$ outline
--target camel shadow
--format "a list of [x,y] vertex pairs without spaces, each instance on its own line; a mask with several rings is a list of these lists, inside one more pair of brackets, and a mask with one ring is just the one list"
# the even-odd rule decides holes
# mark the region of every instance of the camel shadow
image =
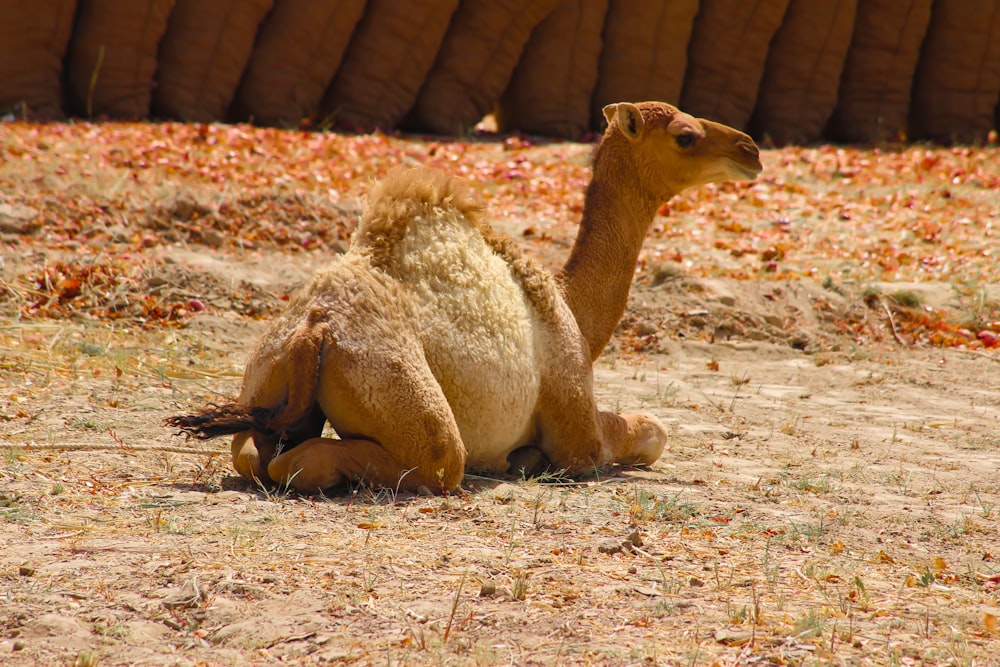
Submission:
[[[490,491],[504,485],[515,484],[535,484],[548,488],[586,489],[591,487],[651,480],[651,469],[641,466],[609,465],[588,473],[568,477],[559,473],[545,473],[529,476],[513,473],[489,476],[466,474],[459,488],[449,493],[426,493],[374,487],[366,484],[352,484],[335,487],[318,494],[306,494],[291,488],[268,488],[235,474],[226,475],[217,481],[173,481],[166,485],[180,493],[196,493],[215,494],[223,492],[234,492],[261,500],[290,499],[347,506],[361,504],[373,506],[393,506],[431,497],[462,497]],[[668,478],[656,474],[657,481],[670,482]]]

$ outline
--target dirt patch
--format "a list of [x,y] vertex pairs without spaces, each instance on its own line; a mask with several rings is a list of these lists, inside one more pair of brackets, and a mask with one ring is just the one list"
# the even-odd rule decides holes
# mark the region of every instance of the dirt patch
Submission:
[[[164,416],[235,394],[244,357],[263,323],[223,304],[191,318],[187,327],[163,333],[70,323],[10,323],[3,329],[4,391],[0,407],[4,440],[0,575],[7,581],[0,649],[9,664],[72,662],[184,664],[375,663],[521,664],[660,663],[863,661],[985,664],[1000,646],[995,627],[1000,576],[996,565],[1000,391],[982,380],[996,360],[981,353],[857,346],[799,301],[824,289],[801,283],[766,285],[692,283],[680,298],[675,287],[639,287],[622,330],[596,368],[600,403],[608,409],[653,411],[674,430],[669,450],[650,470],[613,469],[581,482],[468,479],[461,494],[432,499],[361,488],[332,498],[304,498],[255,488],[232,474],[224,443],[196,444],[173,438],[159,424]],[[244,276],[246,264],[191,252],[173,257],[182,276]],[[263,269],[255,278],[264,298],[280,304],[279,289]]]
[[[48,225],[14,233],[19,251],[2,255],[0,354],[0,659],[5,665],[394,664],[992,664],[1000,652],[1000,532],[1000,390],[995,383],[997,354],[975,335],[997,319],[994,286],[973,290],[945,281],[860,280],[846,274],[749,279],[706,273],[655,254],[663,238],[653,239],[620,329],[596,368],[597,394],[604,409],[652,411],[673,431],[668,451],[649,469],[612,468],[583,480],[467,478],[460,494],[426,497],[361,488],[312,499],[254,487],[233,474],[225,442],[195,443],[172,437],[162,418],[235,395],[251,343],[288,293],[337,253],[333,247],[305,250],[269,240],[251,248],[230,241],[214,247],[187,236],[145,249],[126,294],[159,293],[167,303],[203,305],[164,325],[130,311],[116,319],[81,306],[103,304],[98,283],[63,301],[65,313],[31,315],[22,309],[42,288],[23,279],[73,256]],[[546,262],[569,244],[573,230],[543,219],[523,241]],[[147,228],[129,221],[126,237]]]

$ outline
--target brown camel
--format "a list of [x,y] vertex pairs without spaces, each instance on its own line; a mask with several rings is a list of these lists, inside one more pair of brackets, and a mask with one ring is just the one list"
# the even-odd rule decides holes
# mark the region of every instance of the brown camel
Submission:
[[[231,433],[234,467],[244,477],[312,493],[354,479],[389,488],[453,490],[467,471],[504,472],[513,466],[531,471],[548,466],[573,475],[607,464],[653,464],[665,448],[668,432],[654,415],[601,412],[594,403],[592,367],[623,314],[641,244],[660,204],[684,189],[711,182],[754,179],[762,168],[757,147],[749,136],[724,125],[692,117],[665,103],[612,104],[603,109],[610,125],[597,148],[578,237],[563,271],[554,277],[519,252],[511,240],[494,234],[480,219],[480,207],[457,179],[427,170],[394,171],[373,191],[347,254],[315,276],[293,298],[286,311],[272,323],[248,361],[238,402],[168,419],[167,423],[202,439]],[[321,436],[328,421],[338,437]]]

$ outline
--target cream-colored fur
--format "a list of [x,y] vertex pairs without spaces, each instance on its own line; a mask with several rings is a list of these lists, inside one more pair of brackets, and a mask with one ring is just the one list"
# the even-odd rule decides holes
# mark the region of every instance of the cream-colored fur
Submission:
[[[234,467],[247,478],[284,483],[310,493],[355,478],[390,487],[453,489],[467,470],[506,471],[512,463],[534,469],[551,466],[572,474],[612,462],[652,464],[662,453],[668,435],[659,420],[649,414],[619,415],[599,411],[594,403],[591,365],[620,319],[638,252],[657,205],[684,187],[711,181],[751,178],[761,169],[756,148],[748,136],[720,125],[698,120],[662,103],[623,104],[608,107],[609,129],[596,152],[594,174],[578,239],[565,269],[555,278],[520,253],[509,239],[499,237],[480,221],[480,207],[459,180],[427,170],[395,171],[375,189],[347,254],[310,280],[269,328],[248,362],[238,403],[168,421],[203,438],[232,432]],[[337,439],[320,436],[326,421],[336,430]]]
[[[513,275],[509,264],[484,242],[482,229],[476,224],[471,212],[449,206],[449,201],[464,194],[453,192],[456,182],[422,171],[393,173],[373,197],[381,200],[413,197],[418,186],[431,185],[439,189],[424,211],[414,213],[402,238],[392,248],[391,261],[381,268],[396,279],[412,303],[416,332],[429,369],[440,386],[454,416],[467,451],[466,468],[504,470],[511,443],[524,444],[532,434],[532,419],[539,392],[541,367],[534,332],[538,325],[530,300]],[[351,253],[365,253],[368,247],[365,220],[355,237]]]

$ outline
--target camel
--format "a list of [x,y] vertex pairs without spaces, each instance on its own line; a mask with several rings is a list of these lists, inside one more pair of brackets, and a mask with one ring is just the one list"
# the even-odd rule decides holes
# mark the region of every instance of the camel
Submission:
[[[354,480],[397,490],[449,492],[459,486],[465,472],[501,473],[518,468],[529,474],[548,467],[575,476],[609,464],[651,465],[661,456],[669,435],[653,414],[619,414],[598,410],[593,393],[593,367],[623,314],[641,246],[660,205],[684,189],[712,182],[753,180],[762,169],[757,146],[748,135],[713,121],[697,119],[664,102],[615,103],[603,108],[609,125],[596,149],[579,233],[563,270],[553,276],[482,221],[482,208],[463,181],[426,169],[396,170],[375,187],[346,254],[318,273],[292,298],[286,310],[272,322],[248,360],[238,401],[167,419],[166,423],[200,439],[232,434],[233,467],[245,478],[313,494]],[[337,437],[322,435],[328,421]]]

